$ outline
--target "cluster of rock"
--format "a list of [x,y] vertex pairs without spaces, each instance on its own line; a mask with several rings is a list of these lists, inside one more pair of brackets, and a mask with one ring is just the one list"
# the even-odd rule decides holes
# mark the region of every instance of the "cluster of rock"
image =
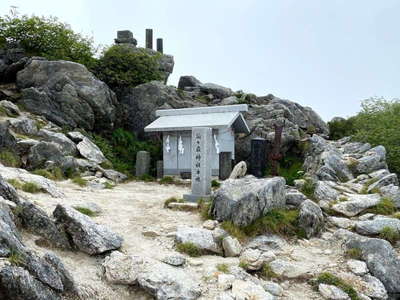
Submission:
[[20,198],[13,187],[0,177],[0,192],[1,196],[0,205],[0,298],[5,299],[61,299],[61,294],[77,294],[78,290],[71,275],[66,269],[60,259],[55,254],[50,253],[40,256],[26,246],[24,244],[16,224],[20,225],[48,242],[52,246],[68,250],[76,249],[91,255],[101,254],[108,251],[120,248],[122,243],[122,238],[103,226],[95,223],[88,217],[71,208],[64,205],[58,205],[53,214],[53,218],[49,217],[41,208]]

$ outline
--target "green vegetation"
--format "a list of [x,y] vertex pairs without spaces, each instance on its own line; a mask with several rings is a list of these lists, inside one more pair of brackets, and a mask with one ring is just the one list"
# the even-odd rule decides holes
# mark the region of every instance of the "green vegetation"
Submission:
[[368,209],[368,212],[376,214],[385,215],[391,215],[395,213],[397,209],[392,199],[388,197],[383,197],[381,200],[375,207]]
[[400,219],[400,212],[396,212],[391,216],[394,218]]
[[241,268],[246,270],[248,267],[248,263],[244,261],[240,261],[239,263],[239,267],[241,267]]
[[5,151],[0,152],[0,161],[4,166],[17,168],[21,166],[21,161],[18,155],[11,151],[9,151],[5,150]]
[[368,180],[364,185],[361,191],[359,192],[362,194],[368,194],[368,190],[371,185],[378,181],[378,179],[376,178],[372,178]]
[[7,182],[12,185],[15,189],[22,189],[22,184],[23,186],[22,182],[18,181],[20,180],[14,179],[8,179]]
[[249,237],[260,235],[267,233],[277,234],[289,237],[295,237],[304,238],[305,234],[303,230],[298,227],[299,210],[294,210],[274,209],[248,226],[240,227],[234,224],[230,221],[225,221],[221,223],[221,227],[226,231],[232,236],[236,237],[240,241],[245,241]]
[[52,180],[60,180],[64,179],[64,175],[62,171],[59,167],[55,167],[49,170],[45,169],[37,169],[31,172],[33,173],[33,174],[42,176]]
[[223,273],[227,273],[226,274],[230,273],[230,269],[228,265],[224,263],[220,263],[222,264],[219,264],[216,266],[217,270]]
[[394,99],[389,101],[382,98],[378,98],[374,97],[366,100],[362,103],[362,111],[356,115],[346,120],[340,120],[329,123],[330,131],[330,136],[336,140],[342,137],[352,135],[354,141],[369,142],[372,146],[383,145],[387,151],[387,160],[390,170],[400,175],[400,145],[398,141],[400,140],[400,131],[397,129],[400,128],[400,99]]
[[19,44],[26,51],[28,55],[35,56],[42,56],[52,60],[60,59],[73,61],[84,64],[89,67],[92,66],[95,60],[93,57],[96,51],[93,45],[93,40],[80,34],[74,32],[68,24],[61,22],[56,17],[43,17],[12,14],[0,17],[0,47],[4,47],[7,44]]
[[305,178],[305,182],[303,186],[302,186],[300,191],[311,200],[315,200],[315,191],[316,185],[314,181],[310,178]]
[[81,213],[91,217],[96,216],[96,213],[91,210],[91,209],[83,207],[78,206],[74,206],[73,208]]
[[21,188],[24,192],[33,193],[37,193],[42,192],[42,188],[40,187],[36,184],[32,182],[25,182],[27,183],[23,183]]
[[171,197],[167,199],[164,202],[164,208],[168,208],[168,205],[171,203],[183,203],[184,201],[184,199],[178,199],[174,197]]
[[84,187],[87,186],[87,180],[84,179],[79,176],[76,176],[72,178],[72,182],[80,186],[80,187]]
[[23,255],[19,252],[15,250],[11,250],[9,255],[8,257],[8,261],[13,265],[20,266],[24,264],[25,262]]
[[345,255],[347,257],[353,259],[360,260],[362,256],[362,251],[360,249],[356,248],[350,248],[346,250]]
[[201,199],[198,200],[198,206],[201,218],[204,220],[212,219],[212,216],[210,215],[210,211],[212,203],[211,201],[207,201],[201,198]]
[[400,232],[392,227],[387,226],[383,228],[382,229],[379,234],[379,238],[384,239],[388,241],[393,244],[400,240]]
[[211,186],[214,188],[219,188],[221,185],[221,183],[214,179],[214,180],[211,181]]
[[114,45],[105,50],[97,62],[93,69],[98,78],[106,83],[112,89],[116,89],[133,87],[154,80],[162,80],[162,74],[158,68],[158,61],[160,58],[160,54],[150,55],[143,49],[133,49],[125,45]]
[[116,186],[115,185],[109,182],[105,182],[104,187],[105,185],[105,189],[112,189]]
[[261,271],[261,275],[264,279],[269,280],[273,278],[277,278],[279,276],[274,272],[273,271],[271,267],[268,263],[265,263],[262,268]]
[[132,178],[134,176],[135,172],[136,155],[138,151],[149,151],[152,159],[152,174],[155,174],[155,162],[161,158],[162,149],[159,141],[139,141],[137,137],[132,132],[119,128],[114,131],[109,135],[105,137],[98,135],[91,135],[92,140],[100,149],[112,165],[114,169],[127,175]]
[[317,286],[321,283],[330,285],[334,285],[342,290],[346,293],[347,293],[351,300],[360,300],[356,291],[356,290],[343,280],[340,278],[330,273],[326,272],[324,272],[319,275],[316,281],[316,286]]
[[197,257],[201,256],[202,252],[195,244],[188,242],[186,243],[178,243],[177,246],[177,250],[182,253],[184,253],[192,257]]
[[155,178],[153,176],[146,174],[144,174],[138,177],[136,177],[137,180],[147,182],[151,182],[155,181]]
[[175,179],[171,176],[165,176],[159,180],[159,183],[162,184],[173,184],[175,183]]
[[[295,180],[302,178],[304,173],[302,166],[303,166],[302,153],[286,153],[280,161],[278,171],[279,176],[285,177],[286,184],[293,186]],[[266,175],[269,176],[272,174],[272,170],[270,164],[269,164],[266,171]]]

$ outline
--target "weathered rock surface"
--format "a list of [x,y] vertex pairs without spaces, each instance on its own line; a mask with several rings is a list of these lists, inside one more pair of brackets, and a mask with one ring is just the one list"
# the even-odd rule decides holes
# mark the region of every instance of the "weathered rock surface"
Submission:
[[396,252],[389,242],[381,239],[371,238],[367,238],[356,235],[357,234],[348,233],[346,239],[346,243],[345,245],[347,249],[353,249],[353,248],[361,250],[362,258],[366,263],[371,274],[379,279],[385,287],[389,295],[393,295],[395,297],[400,295],[400,260]]
[[58,144],[60,150],[63,155],[72,155],[72,156],[76,154],[77,150],[75,143],[72,141],[62,133],[54,132],[49,130],[41,129],[38,133],[38,135],[42,137],[45,141],[50,142],[52,142]]
[[351,259],[347,261],[347,265],[351,272],[355,274],[360,276],[364,275],[368,273],[368,269],[366,263],[362,261],[353,259]]
[[178,89],[182,89],[183,90],[187,87],[198,87],[201,83],[198,79],[193,76],[188,75],[186,76],[181,76],[178,83]]
[[323,200],[328,201],[336,201],[340,194],[337,190],[332,187],[332,183],[328,181],[318,181],[316,185],[314,194],[315,198],[319,201]]
[[64,157],[59,144],[52,142],[48,142],[42,141],[37,144],[31,147],[28,155],[27,164],[30,169],[37,169],[42,168],[47,161],[52,161],[60,165]]
[[290,189],[286,191],[285,197],[286,201],[286,205],[292,205],[298,207],[301,203],[307,199],[307,197],[296,189]]
[[102,266],[104,270],[104,274],[107,281],[114,284],[124,284],[131,285],[136,284],[140,271],[141,266],[143,263],[142,257],[125,255],[118,251],[113,251],[110,255],[105,258]]
[[366,155],[359,159],[358,158],[358,162],[356,166],[356,171],[360,174],[366,174],[382,169],[387,169],[386,158],[386,151],[384,147],[382,146],[378,146],[371,149],[365,153]]
[[18,87],[22,90],[22,97],[20,101],[30,112],[44,116],[49,120],[60,126],[69,126],[73,128],[80,127],[89,130],[96,130],[109,129],[113,128],[115,117],[116,96],[107,86],[107,85],[95,77],[81,64],[65,61],[52,61],[32,59],[23,70],[18,73],[16,82]]
[[369,194],[367,195],[349,195],[348,200],[336,204],[332,206],[332,210],[342,214],[349,217],[355,216],[365,210],[372,207],[377,205],[381,200],[381,196],[378,194]]
[[399,182],[396,174],[392,173],[393,174],[389,174],[381,178],[377,181],[369,186],[367,192],[369,193],[376,190],[380,190],[382,187],[387,186],[391,184],[398,186],[399,184]]
[[300,207],[299,218],[299,227],[304,230],[307,237],[308,238],[319,235],[324,227],[324,217],[321,208],[317,204],[312,201],[308,199],[301,203]]
[[385,197],[389,197],[393,202],[397,208],[400,208],[400,187],[393,184],[391,184],[386,186],[385,186],[380,189],[381,194]]
[[222,249],[221,244],[217,242],[214,238],[212,231],[206,229],[189,227],[187,226],[178,226],[176,233],[176,242],[181,243],[192,243],[202,250],[211,252],[219,254],[222,254]]
[[121,247],[123,239],[106,227],[95,223],[87,216],[65,205],[58,204],[53,214],[57,225],[62,227],[71,238],[72,242],[76,248],[90,255],[100,254],[111,250],[115,250]]
[[128,177],[128,176],[120,172],[111,169],[107,169],[103,171],[104,178],[105,177],[117,183],[119,183],[125,181]]
[[350,300],[350,298],[347,293],[344,292],[344,291],[337,287],[333,285],[322,284],[321,282],[318,287],[319,292],[320,292],[324,299],[337,300]]
[[285,206],[285,180],[281,177],[276,177],[268,179],[257,179],[251,176],[240,179],[231,179],[224,181],[219,189],[215,192],[213,204],[211,210],[212,214],[216,220],[220,221],[231,220],[235,225],[242,226],[249,225],[258,218],[265,215],[266,213],[275,208],[279,208]]
[[382,216],[376,216],[375,218],[371,220],[359,221],[355,223],[355,230],[359,233],[365,235],[377,235],[386,227],[388,227],[396,231],[400,232],[400,221],[399,219]]
[[77,144],[77,148],[79,152],[82,156],[90,161],[95,163],[100,164],[105,161],[106,161],[106,159],[101,151],[90,139],[85,137],[82,141]]
[[257,285],[249,281],[239,280],[235,280],[232,284],[232,293],[234,297],[234,299],[252,299],[273,300],[274,298],[271,294],[266,291],[259,285]]
[[385,288],[381,281],[375,277],[370,275],[366,275],[362,278],[367,284],[369,289],[365,294],[373,299],[388,299],[388,296]]
[[238,163],[237,163],[234,167],[229,177],[231,179],[237,179],[241,178],[245,176],[247,172],[247,166],[246,162],[242,161]]
[[257,249],[253,249],[249,248],[243,251],[240,256],[240,260],[243,264],[245,269],[249,271],[253,271],[260,270],[265,263],[269,263],[275,259],[275,254],[271,251],[269,251],[263,252]]
[[232,257],[239,256],[242,249],[242,247],[239,241],[235,238],[228,236],[229,237],[225,237],[222,241],[222,244],[224,251],[225,256],[228,257]]

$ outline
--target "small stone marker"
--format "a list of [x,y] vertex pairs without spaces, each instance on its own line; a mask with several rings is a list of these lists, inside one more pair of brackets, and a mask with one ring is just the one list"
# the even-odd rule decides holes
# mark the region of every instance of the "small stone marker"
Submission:
[[209,199],[211,194],[211,152],[213,145],[212,133],[212,129],[208,127],[195,127],[192,131],[192,193],[184,195],[184,200],[191,202],[195,202],[202,198],[203,199]]
[[163,53],[163,39],[161,38],[157,38],[156,42],[157,44],[157,52]]
[[232,153],[230,152],[220,152],[219,155],[219,179],[222,180],[228,179],[232,171]]
[[262,138],[255,138],[251,140],[251,144],[250,165],[250,174],[254,175],[254,176],[259,178],[263,177],[266,166],[266,140]]
[[149,174],[150,168],[150,153],[146,151],[140,151],[137,153],[136,162],[136,176],[139,177],[143,175]]
[[151,49],[153,49],[153,30],[151,29],[146,29],[146,42],[145,42],[146,44],[146,48]]
[[163,178],[164,172],[163,162],[162,160],[158,160],[156,163],[156,175],[158,179],[159,179]]

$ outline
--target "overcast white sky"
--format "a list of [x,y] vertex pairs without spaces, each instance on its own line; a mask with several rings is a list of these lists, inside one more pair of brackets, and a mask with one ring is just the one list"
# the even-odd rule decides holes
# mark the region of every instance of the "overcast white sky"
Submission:
[[70,24],[75,31],[94,36],[96,43],[108,45],[112,43],[117,30],[127,29],[132,30],[140,46],[144,46],[145,28],[153,28],[155,37],[164,37],[164,52],[174,55],[176,65],[168,83],[176,85],[181,75],[193,75],[204,82],[212,82],[259,95],[272,94],[311,107],[327,121],[335,116],[348,116],[360,110],[360,100],[373,96],[383,96],[389,98],[400,97],[400,32],[400,1],[396,0],[188,0],[80,0],[57,1],[53,0],[0,0],[0,14],[7,13],[11,5],[17,6],[19,11],[24,14],[53,15]]

